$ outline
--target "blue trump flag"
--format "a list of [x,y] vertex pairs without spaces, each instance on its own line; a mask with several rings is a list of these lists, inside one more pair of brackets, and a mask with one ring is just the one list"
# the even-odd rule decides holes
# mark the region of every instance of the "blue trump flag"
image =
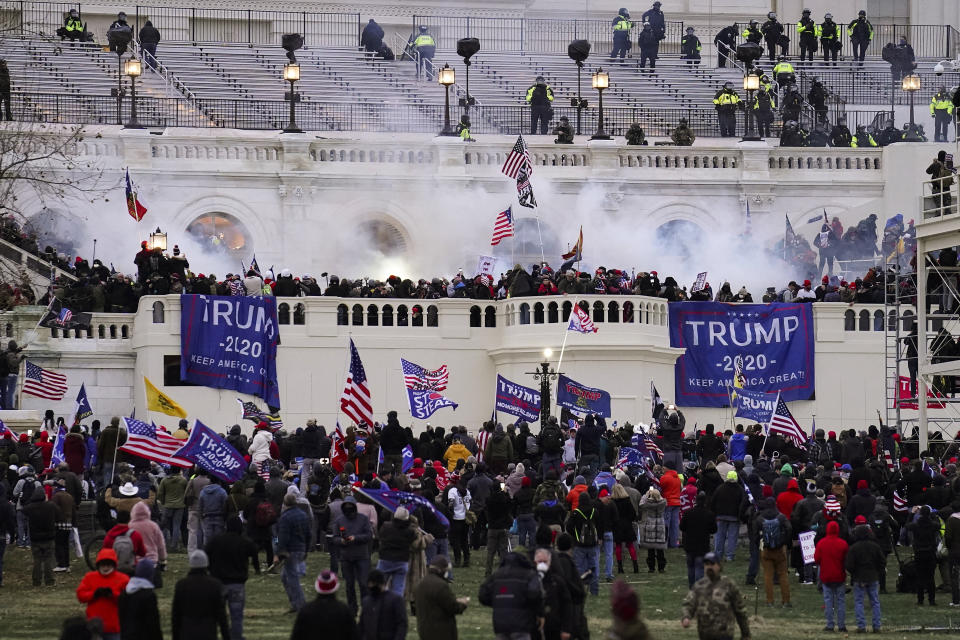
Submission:
[[557,404],[570,410],[575,413],[586,414],[593,413],[607,418],[611,417],[610,403],[610,396],[608,392],[598,389],[585,386],[561,374],[558,379],[557,386]]
[[66,436],[66,427],[62,423],[59,427],[55,442],[52,450],[50,462],[48,468],[54,469],[65,460],[64,449],[64,444]]
[[597,488],[605,487],[611,492],[613,487],[616,483],[616,480],[610,472],[603,471],[599,473],[594,479],[593,483]]
[[646,457],[643,451],[632,447],[621,447],[619,451],[619,458],[617,464],[617,468],[623,468],[633,466],[644,466]]
[[177,450],[173,457],[182,458],[192,461],[198,466],[218,478],[228,482],[236,482],[242,478],[247,467],[246,462],[241,454],[221,437],[208,427],[196,420],[189,438],[181,448]]
[[406,473],[413,467],[414,459],[414,454],[412,449],[410,445],[406,445],[402,450],[402,472]]
[[768,424],[775,408],[777,394],[772,394],[744,389],[737,389],[735,402],[736,410],[735,416],[744,418],[754,421],[759,424]]
[[743,360],[740,372],[744,379],[744,386],[752,390],[780,394],[784,401],[810,400],[815,392],[814,365],[814,339],[812,305],[796,303],[747,304],[685,302],[669,304],[670,347],[684,349],[685,353],[677,359],[675,367],[676,405],[688,406],[725,407],[730,401],[727,388],[735,374],[735,361]]
[[452,407],[455,411],[459,404],[434,391],[428,390],[417,390],[408,388],[407,391],[410,411],[413,417],[419,419],[425,419],[430,417],[436,410],[447,407]]
[[[357,487],[354,492],[359,493],[393,513],[400,506],[407,508],[410,512],[424,508],[429,510],[445,528],[449,528],[450,524],[449,520],[442,512],[438,511],[430,500],[422,496],[407,492],[388,489],[365,489]],[[421,527],[424,521],[420,517]]]
[[528,422],[534,422],[540,419],[541,395],[539,391],[512,382],[498,374],[496,393],[496,411],[506,413],[520,418]]
[[93,415],[93,411],[91,406],[85,389],[85,385],[82,383],[76,399],[76,406],[74,424],[78,424],[83,420]]
[[181,380],[208,387],[236,390],[263,398],[270,407],[280,408],[276,364],[277,347],[279,340],[276,300],[272,297],[181,295]]

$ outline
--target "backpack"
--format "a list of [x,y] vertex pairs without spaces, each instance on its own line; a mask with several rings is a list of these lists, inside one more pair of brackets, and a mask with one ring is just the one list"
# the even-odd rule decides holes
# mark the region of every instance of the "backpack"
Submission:
[[19,505],[22,506],[28,504],[36,487],[36,481],[31,479],[25,479],[22,487],[21,488],[21,494],[19,498]]
[[762,524],[762,536],[763,548],[768,549],[778,549],[782,544],[782,540],[781,527],[779,517],[775,517],[771,519],[764,518]]
[[591,509],[591,514],[589,518],[578,509],[575,511],[584,517],[584,522],[579,531],[578,542],[581,546],[592,547],[597,545],[599,541],[597,530],[593,518],[596,510]]
[[112,547],[117,556],[117,570],[123,573],[132,574],[134,570],[136,562],[134,547],[131,536],[131,531],[128,529],[125,533],[115,538]]
[[548,426],[541,434],[541,445],[544,452],[550,454],[558,454],[562,452],[563,448],[563,442],[562,435],[557,427],[553,426]]
[[539,453],[539,450],[536,437],[531,435],[526,438],[526,451],[527,455],[535,455]]
[[259,527],[268,527],[274,524],[277,519],[277,514],[274,506],[269,500],[264,500],[258,504],[255,512],[254,519],[255,524]]

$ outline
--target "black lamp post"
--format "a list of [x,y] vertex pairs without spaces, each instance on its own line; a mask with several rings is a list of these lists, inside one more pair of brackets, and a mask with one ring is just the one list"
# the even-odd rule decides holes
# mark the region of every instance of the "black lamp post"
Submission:
[[752,100],[755,91],[759,90],[760,82],[760,77],[751,69],[743,79],[743,86],[746,92],[747,99],[746,104],[746,127],[744,135],[741,140],[746,142],[755,141],[760,141],[763,139],[755,132],[754,121],[754,112]]
[[449,94],[450,86],[455,83],[455,70],[445,63],[444,67],[438,70],[438,83],[445,87],[445,99],[444,126],[440,134],[442,136],[452,136],[456,135],[450,123],[450,107]]
[[551,389],[551,380],[556,380],[560,372],[550,369],[549,359],[552,355],[552,351],[549,347],[543,350],[544,360],[536,371],[528,372],[528,375],[533,375],[540,383],[541,398],[540,419],[541,429],[545,425],[550,417],[551,413],[552,394]]
[[902,77],[902,89],[910,94],[910,119],[907,132],[904,137],[904,141],[917,142],[922,142],[923,138],[919,135],[914,115],[914,95],[921,87],[921,81],[920,76],[913,74]]
[[466,96],[459,99],[459,105],[464,108],[464,114],[469,115],[470,107],[475,104],[475,100],[470,94],[469,75],[469,71],[471,64],[470,58],[480,50],[480,41],[476,38],[463,38],[457,41],[457,54],[463,58],[466,73],[465,90]]
[[598,68],[597,72],[592,75],[592,87],[598,91],[598,124],[596,133],[590,138],[593,140],[609,140],[610,136],[604,131],[604,117],[602,97],[602,92],[609,87],[609,74],[601,69],[603,68]]
[[298,96],[295,91],[295,83],[300,80],[300,65],[294,62],[285,65],[283,71],[283,79],[290,83],[289,99],[290,103],[290,112],[288,126],[281,132],[286,133],[302,133],[303,131],[297,126],[296,119],[296,104]]
[[575,40],[568,45],[568,56],[574,61],[577,66],[577,73],[578,89],[577,96],[571,99],[571,105],[577,109],[576,135],[581,135],[582,112],[588,105],[586,100],[582,98],[581,83],[581,75],[584,62],[589,55],[591,47],[590,43],[585,40]]
[[134,58],[127,60],[124,66],[124,73],[130,78],[131,86],[131,100],[130,119],[123,127],[127,129],[139,129],[144,128],[138,121],[137,116],[136,83],[136,79],[142,75],[142,65],[141,61]]

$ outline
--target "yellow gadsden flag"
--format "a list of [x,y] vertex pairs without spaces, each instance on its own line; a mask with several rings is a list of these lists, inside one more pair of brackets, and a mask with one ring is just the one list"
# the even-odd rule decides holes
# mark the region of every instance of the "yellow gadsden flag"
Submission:
[[163,393],[157,388],[144,376],[147,405],[148,410],[155,411],[180,418],[187,418],[187,412],[168,396]]

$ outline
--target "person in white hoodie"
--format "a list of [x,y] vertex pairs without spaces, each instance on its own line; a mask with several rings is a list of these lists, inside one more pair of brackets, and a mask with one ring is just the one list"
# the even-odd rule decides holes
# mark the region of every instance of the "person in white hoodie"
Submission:
[[256,465],[257,470],[264,471],[264,463],[271,459],[270,450],[270,443],[274,440],[267,422],[260,422],[256,427],[256,431],[251,443],[248,448],[248,452],[251,456],[251,462]]

